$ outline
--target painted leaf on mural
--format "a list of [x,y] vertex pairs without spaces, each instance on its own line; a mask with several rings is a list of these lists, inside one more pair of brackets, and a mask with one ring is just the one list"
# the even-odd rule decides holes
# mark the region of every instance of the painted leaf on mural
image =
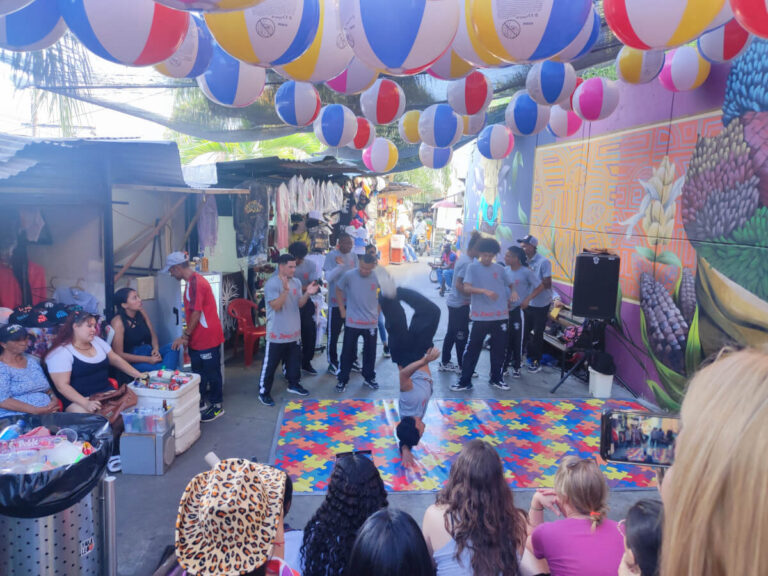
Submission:
[[514,235],[509,227],[501,225],[496,228],[496,236],[497,240],[504,242],[514,242],[515,240]]
[[646,383],[654,394],[657,403],[660,407],[665,408],[676,413],[680,411],[681,404],[672,399],[663,388],[660,387],[658,383],[652,380],[646,380]]
[[664,251],[656,256],[656,262],[667,265],[672,266],[679,268],[682,268],[682,263],[680,259],[674,252],[668,251]]
[[527,215],[523,209],[521,204],[518,201],[518,210],[517,208],[519,222],[524,225],[528,225],[528,219]]
[[618,287],[618,291],[617,296],[615,313],[614,318],[616,326],[618,327],[620,331],[623,330],[623,325],[621,315],[623,299],[623,295],[621,285],[619,281]]
[[703,353],[699,333],[699,311],[697,307],[694,313],[689,330],[685,355],[686,373],[690,376],[694,374],[703,360]]
[[655,261],[656,255],[655,251],[649,247],[641,246],[636,246],[635,249],[638,254],[643,258],[648,261],[652,263]]

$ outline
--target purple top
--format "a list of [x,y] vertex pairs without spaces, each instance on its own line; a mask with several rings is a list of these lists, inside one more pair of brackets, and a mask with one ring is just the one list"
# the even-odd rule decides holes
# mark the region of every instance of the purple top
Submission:
[[616,522],[606,519],[592,532],[590,520],[584,519],[571,518],[540,524],[532,533],[532,544],[534,555],[539,559],[547,559],[551,576],[616,576],[624,551],[623,537]]

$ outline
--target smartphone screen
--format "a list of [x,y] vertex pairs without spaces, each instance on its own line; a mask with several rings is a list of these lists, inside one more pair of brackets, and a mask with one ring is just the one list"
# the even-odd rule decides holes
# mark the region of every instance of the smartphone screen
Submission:
[[680,428],[679,417],[663,414],[634,411],[608,410],[602,413],[601,428],[601,443],[600,452],[603,459],[612,462],[638,464],[657,467],[670,467],[674,461],[675,444]]

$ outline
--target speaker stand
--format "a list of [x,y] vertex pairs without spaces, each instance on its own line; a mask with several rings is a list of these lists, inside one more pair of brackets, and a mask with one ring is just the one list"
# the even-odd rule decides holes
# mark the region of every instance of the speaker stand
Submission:
[[566,372],[558,383],[550,390],[550,394],[554,394],[565,381],[570,377],[581,367],[586,363],[587,355],[588,354],[584,354],[574,365]]
[[571,376],[586,363],[592,352],[597,351],[604,351],[605,345],[605,333],[606,325],[604,320],[598,319],[587,319],[584,324],[584,332],[586,332],[589,344],[588,348],[575,349],[574,351],[584,350],[584,354],[563,376],[557,384],[550,390],[550,394],[554,394],[562,385]]

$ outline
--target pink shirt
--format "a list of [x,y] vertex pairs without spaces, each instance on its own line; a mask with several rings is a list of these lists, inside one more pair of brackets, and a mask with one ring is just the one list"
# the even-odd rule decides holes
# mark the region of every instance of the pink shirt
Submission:
[[616,522],[606,519],[592,532],[590,520],[570,518],[546,523],[537,526],[532,535],[533,554],[539,559],[547,559],[551,576],[616,576],[624,551],[623,537]]

